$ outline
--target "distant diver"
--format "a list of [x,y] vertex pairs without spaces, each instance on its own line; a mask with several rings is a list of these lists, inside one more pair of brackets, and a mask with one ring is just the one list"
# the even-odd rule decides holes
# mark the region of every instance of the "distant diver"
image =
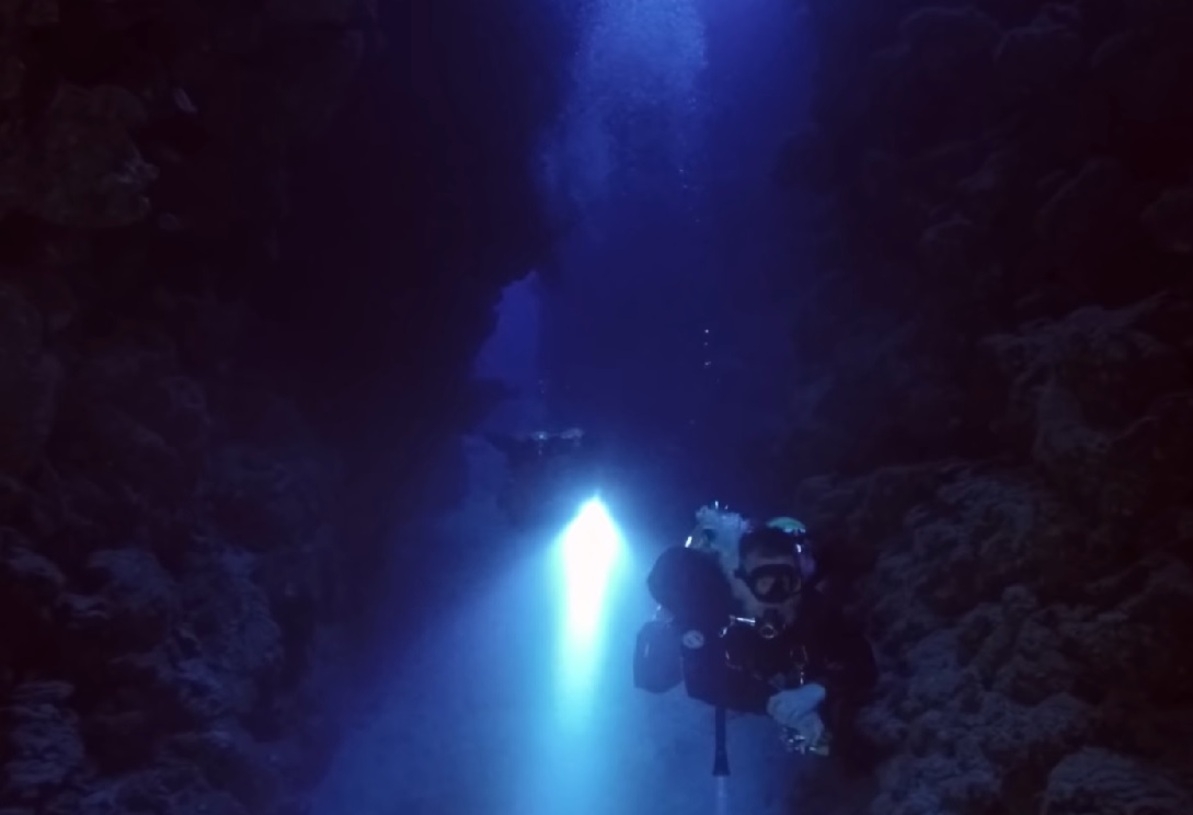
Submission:
[[596,440],[581,428],[570,428],[559,432],[538,431],[524,434],[487,434],[486,439],[504,455],[509,469],[508,477],[498,496],[498,504],[513,525],[522,527],[540,522],[553,522],[574,511],[576,506],[599,488],[600,450]]
[[859,627],[851,623],[821,587],[817,561],[805,526],[794,518],[781,517],[759,524],[715,504],[697,511],[698,524],[683,546],[671,546],[660,555],[647,578],[647,586],[659,610],[639,631],[634,662],[634,685],[651,693],[663,693],[683,683],[689,695],[718,709],[718,738],[723,738],[723,710],[768,715],[781,726],[780,733],[790,751],[828,755],[832,739],[845,728],[848,717],[862,705],[878,679],[874,651]]

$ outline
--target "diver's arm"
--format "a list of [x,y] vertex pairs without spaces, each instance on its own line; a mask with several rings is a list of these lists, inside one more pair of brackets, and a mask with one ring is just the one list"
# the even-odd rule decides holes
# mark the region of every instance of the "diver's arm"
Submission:
[[535,458],[535,441],[531,438],[501,433],[486,433],[485,438],[505,459],[508,466],[516,470]]
[[507,458],[512,457],[517,447],[517,443],[515,439],[507,434],[492,432],[488,432],[484,434],[485,440],[494,448]]

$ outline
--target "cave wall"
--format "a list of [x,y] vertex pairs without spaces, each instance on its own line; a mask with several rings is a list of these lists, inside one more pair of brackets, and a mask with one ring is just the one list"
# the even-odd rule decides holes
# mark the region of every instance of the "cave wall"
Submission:
[[396,3],[378,10],[370,0],[285,3],[114,2],[5,2],[0,72],[0,686],[0,810],[9,815],[300,813],[335,743],[334,668],[352,665],[388,593],[411,597],[415,580],[392,582],[418,521],[455,497],[463,471],[449,458],[452,436],[485,406],[466,381],[469,360],[490,330],[499,290],[544,252],[546,231],[525,166],[540,122],[551,115],[557,92],[550,69],[566,40],[484,3]]
[[827,226],[817,238],[816,267],[794,339],[809,368],[795,392],[788,435],[774,467],[852,581],[851,600],[868,620],[886,672],[875,702],[862,713],[859,730],[881,755],[876,813],[1017,813],[1188,812],[1193,806],[1189,737],[1193,723],[1193,663],[1182,641],[1193,613],[1193,444],[1191,252],[1193,245],[1193,18],[1188,4],[1087,0],[1066,4],[1011,0],[941,3],[813,0],[808,9],[819,47],[814,126],[792,138],[780,159],[778,175],[795,189],[818,196]]

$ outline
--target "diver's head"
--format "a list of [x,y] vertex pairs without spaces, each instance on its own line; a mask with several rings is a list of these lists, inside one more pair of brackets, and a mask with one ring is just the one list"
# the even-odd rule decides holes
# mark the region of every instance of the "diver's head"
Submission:
[[784,532],[791,536],[800,570],[801,578],[805,584],[811,583],[817,572],[817,563],[809,545],[809,538],[808,531],[805,525],[797,519],[787,516],[779,516],[768,521],[766,525]]
[[769,526],[753,528],[742,537],[739,544],[738,563],[734,576],[747,593],[743,598],[754,616],[773,615],[777,614],[787,623],[793,622],[802,584],[802,579],[796,540],[789,532]]

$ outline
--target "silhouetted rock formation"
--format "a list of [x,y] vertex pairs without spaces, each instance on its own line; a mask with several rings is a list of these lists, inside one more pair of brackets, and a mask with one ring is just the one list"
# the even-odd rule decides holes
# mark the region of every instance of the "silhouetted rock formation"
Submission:
[[1191,514],[1193,510],[1193,402],[1189,183],[1193,176],[1193,19],[1188,3],[982,1],[925,8],[914,2],[813,2],[810,15],[822,46],[815,128],[790,141],[778,177],[820,195],[836,228],[821,238],[821,268],[799,322],[803,355],[819,361],[797,393],[803,411],[794,416],[787,448],[799,489],[801,518],[825,529],[857,576],[854,599],[868,617],[888,672],[879,700],[862,714],[862,729],[886,756],[875,813],[1005,813],[1186,812],[1193,804],[1188,746],[1193,720],[1193,660],[1182,642],[1193,616]]
[[[346,624],[363,626],[379,606],[375,587],[391,577],[396,522],[420,502],[447,500],[457,472],[415,479],[477,407],[466,383],[466,365],[489,330],[499,289],[541,251],[544,228],[522,163],[553,103],[548,54],[519,30],[493,37],[494,4],[398,4],[394,20],[379,24],[372,0],[198,4],[185,0],[57,3],[6,3],[0,66],[0,658],[0,810],[6,815],[297,814],[336,739],[320,677],[345,654]],[[464,50],[427,41],[428,14],[470,33]],[[402,76],[407,67],[443,87],[431,98]],[[486,117],[500,98],[492,131],[464,116]],[[402,51],[380,51],[385,32]],[[429,46],[412,59],[407,41]]]

